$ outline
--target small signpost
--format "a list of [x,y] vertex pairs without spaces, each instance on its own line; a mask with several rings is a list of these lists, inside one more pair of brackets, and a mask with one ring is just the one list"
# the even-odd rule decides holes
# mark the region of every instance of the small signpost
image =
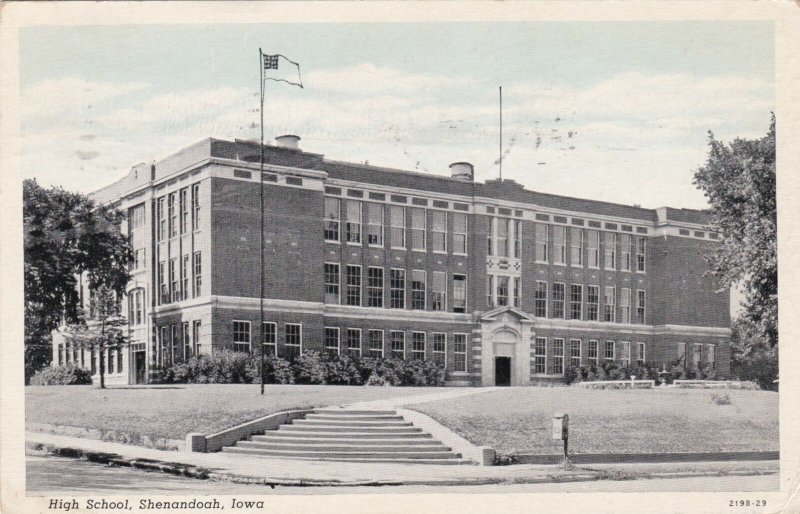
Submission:
[[560,439],[563,440],[564,463],[567,464],[568,460],[568,449],[569,427],[569,417],[567,413],[555,413],[553,417],[553,425],[552,438],[556,440]]

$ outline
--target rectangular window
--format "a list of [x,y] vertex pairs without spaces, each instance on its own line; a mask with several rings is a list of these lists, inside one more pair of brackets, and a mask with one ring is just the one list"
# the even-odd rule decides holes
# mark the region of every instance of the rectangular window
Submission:
[[583,229],[571,227],[570,230],[570,237],[571,247],[570,264],[574,266],[583,266],[584,240],[584,234]]
[[[716,369],[716,346],[712,344],[708,344],[706,348],[707,348],[707,363],[710,369]],[[643,345],[645,343],[639,343]],[[644,348],[642,345],[642,351]]]
[[644,273],[646,270],[645,265],[646,259],[646,238],[642,237],[638,237],[637,240],[636,254],[637,260],[637,272]]
[[546,281],[536,281],[536,287],[534,295],[534,314],[536,317],[547,318],[547,302],[548,286]]
[[702,361],[702,344],[695,343],[693,346],[693,350],[692,359],[693,369],[698,369]]
[[200,184],[199,183],[192,185],[192,199],[193,213],[192,222],[193,230],[199,230],[200,226]]
[[405,218],[405,208],[403,207],[393,205],[389,207],[390,212],[391,234],[391,248],[406,249],[405,234],[406,221]]
[[241,321],[233,320],[233,350],[239,352],[250,352],[251,334],[251,325],[250,321]]
[[628,288],[621,288],[621,296],[620,300],[621,304],[621,313],[622,317],[621,322],[624,323],[631,323],[631,290]]
[[604,314],[603,321],[608,322],[615,322],[616,318],[615,319],[616,303],[615,305],[616,288],[613,286],[605,286],[604,291]]
[[488,221],[487,240],[487,255],[491,256],[495,255],[494,243],[495,237],[495,218],[491,217]]
[[599,286],[593,285],[587,285],[587,304],[586,321],[598,321],[599,305]]
[[417,250],[424,251],[426,248],[426,210],[419,208],[411,208],[411,236],[412,250]]
[[637,345],[637,363],[636,361],[637,366],[643,366],[646,361],[646,343],[642,342],[638,342]]
[[513,279],[512,298],[512,304],[515,308],[520,306],[521,288],[521,278],[516,277]]
[[340,304],[340,267],[338,263],[324,263],[325,300],[325,303],[330,304]]
[[645,324],[646,315],[646,290],[637,290],[637,299],[636,318],[636,322],[640,324]]
[[446,243],[447,237],[447,212],[435,210],[432,213],[432,236],[433,252],[447,252],[447,247]]
[[548,262],[548,225],[540,223],[535,223],[535,256],[536,262],[544,263]]
[[570,291],[570,315],[569,319],[574,320],[582,320],[583,285],[577,284],[571,284]]
[[467,372],[467,334],[459,333],[455,333],[453,336],[453,371],[458,372]]
[[194,290],[194,296],[197,297],[201,295],[202,283],[202,269],[201,252],[197,251],[199,252],[194,252],[193,256]]
[[433,338],[432,357],[434,362],[446,369],[446,356],[447,334],[443,333],[433,333]]
[[158,281],[158,289],[159,293],[158,296],[159,304],[169,303],[168,286],[166,280],[166,271],[165,269],[166,263],[162,261],[158,263],[157,279]]
[[497,306],[507,306],[509,298],[509,277],[505,276],[499,276],[496,278],[497,282],[497,287],[496,296]]
[[341,199],[326,197],[325,202],[324,227],[324,238],[328,241],[340,241],[340,205]]
[[494,276],[488,274],[487,279],[487,292],[486,290],[487,306],[490,307],[494,307],[495,303],[494,302]]
[[604,235],[605,242],[604,255],[604,268],[613,270],[617,268],[616,260],[618,239],[618,234],[610,232],[605,232]]
[[169,259],[169,277],[171,289],[171,293],[172,301],[180,301],[180,296],[179,281],[177,265],[177,258]]
[[201,320],[193,320],[192,325],[192,333],[193,355],[200,355],[200,351],[201,345],[200,338]]
[[546,374],[546,338],[542,337],[536,337],[534,344],[534,374]]
[[588,266],[591,268],[599,268],[599,232],[594,230],[588,230]]
[[631,359],[631,342],[621,341],[622,347],[622,351],[621,349],[622,354],[620,359],[622,367],[630,367]]
[[426,272],[422,270],[412,270],[411,285],[411,310],[426,310]]
[[184,359],[192,356],[192,344],[190,336],[189,322],[182,322],[182,338],[184,346]]
[[384,334],[383,330],[369,330],[368,334],[369,356],[375,358],[382,358],[384,354]]
[[181,263],[181,276],[182,284],[181,288],[182,294],[182,299],[188,299],[190,295],[189,290],[189,280],[190,270],[189,255],[183,255]]
[[565,286],[564,283],[554,283],[552,290],[552,306],[551,317],[555,318],[564,319]]
[[514,239],[513,250],[513,257],[519,259],[521,256],[521,222],[518,220],[513,220],[512,223]]
[[559,375],[564,373],[564,339],[558,338],[553,338],[553,355],[552,364],[553,368],[552,370],[553,374],[559,374]]
[[381,308],[383,305],[384,269],[379,267],[368,267],[367,286],[367,306]]
[[433,271],[433,279],[431,295],[432,301],[432,310],[437,311],[447,311],[447,293],[446,272]]
[[189,210],[188,197],[188,189],[184,188],[180,190],[179,202],[180,204],[180,233],[183,234],[187,233],[188,229]]
[[290,359],[298,355],[302,352],[302,324],[295,324],[287,323],[285,326],[286,333],[285,334],[285,349],[284,347],[285,356]]
[[367,203],[367,243],[372,246],[383,247],[384,231],[384,208],[383,204],[373,203]]
[[598,366],[598,341],[594,340],[590,340],[588,343],[588,361],[589,365],[594,366]]
[[686,358],[687,350],[687,344],[680,341],[677,345],[677,356],[678,364],[682,366],[687,366],[688,363]]
[[362,221],[361,208],[362,204],[360,201],[350,200],[345,200],[345,225],[346,239],[347,243],[356,244],[361,244],[361,225]]
[[606,341],[604,349],[604,359],[607,361],[613,361],[615,358],[615,341]]
[[178,215],[176,203],[176,193],[170,193],[168,196],[168,207],[169,229],[169,237],[173,237],[177,235],[178,227]]
[[340,329],[337,327],[325,327],[324,332],[324,340],[325,350],[329,352],[338,354],[340,350],[339,342],[340,334]]
[[405,270],[399,269],[390,269],[390,308],[403,309],[405,308]]
[[165,203],[166,201],[164,196],[157,199],[156,206],[156,212],[158,227],[158,241],[165,241],[167,238],[167,227],[166,208]]
[[390,339],[391,358],[403,359],[405,355],[405,332],[401,331],[391,331],[389,335]]
[[632,239],[631,235],[627,234],[622,234],[621,237],[621,243],[620,241],[622,258],[621,269],[624,271],[631,271],[631,267],[632,263],[631,258],[631,243]]
[[356,329],[348,328],[346,331],[346,345],[345,347],[346,353],[352,356],[360,357],[361,353],[361,329]]
[[466,286],[467,279],[466,275],[453,274],[453,312],[460,313],[465,313],[467,306],[467,284]]
[[453,221],[453,253],[467,255],[467,215],[462,213],[453,213],[451,214]]
[[346,265],[346,300],[345,304],[351,306],[361,306],[361,266],[355,265]]
[[554,263],[562,265],[566,263],[566,228],[562,226],[553,226],[554,234]]
[[109,374],[114,372],[114,350],[110,347],[107,352],[107,373],[110,373]]
[[497,256],[502,257],[509,257],[509,225],[511,220],[506,218],[495,218],[497,230],[496,244],[497,246]]
[[426,333],[422,332],[412,332],[411,358],[418,360],[425,360],[425,353]]
[[570,365],[574,367],[581,367],[581,339],[570,339]]

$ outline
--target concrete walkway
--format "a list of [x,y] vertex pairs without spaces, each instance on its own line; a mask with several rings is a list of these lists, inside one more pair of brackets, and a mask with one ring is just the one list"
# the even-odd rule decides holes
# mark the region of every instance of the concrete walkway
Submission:
[[444,388],[440,391],[411,396],[349,403],[345,405],[349,408],[369,409],[371,410],[390,409],[403,406],[420,403],[457,398],[477,394],[481,394],[508,388],[488,387],[462,387],[460,388]]

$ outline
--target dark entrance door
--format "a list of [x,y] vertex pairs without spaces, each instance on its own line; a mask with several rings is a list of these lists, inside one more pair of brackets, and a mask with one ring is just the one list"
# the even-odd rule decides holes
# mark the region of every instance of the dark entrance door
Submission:
[[511,357],[495,357],[495,386],[510,386],[511,378]]
[[146,359],[144,351],[135,351],[134,354],[134,359],[135,381],[136,384],[145,384],[146,364]]

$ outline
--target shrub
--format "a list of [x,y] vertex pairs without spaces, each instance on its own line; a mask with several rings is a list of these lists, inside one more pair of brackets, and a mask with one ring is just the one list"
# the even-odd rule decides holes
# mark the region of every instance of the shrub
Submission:
[[740,380],[756,382],[762,389],[778,391],[778,384],[774,381],[778,379],[778,353],[776,348],[771,350],[756,350],[746,356],[740,355],[736,355],[732,364],[732,371]]
[[67,364],[67,365],[48,367],[38,371],[31,377],[30,384],[43,386],[48,385],[88,385],[92,384],[91,372],[87,368],[82,368],[73,364]]
[[712,393],[711,398],[712,402],[718,405],[730,405],[731,403],[730,397],[728,393]]

